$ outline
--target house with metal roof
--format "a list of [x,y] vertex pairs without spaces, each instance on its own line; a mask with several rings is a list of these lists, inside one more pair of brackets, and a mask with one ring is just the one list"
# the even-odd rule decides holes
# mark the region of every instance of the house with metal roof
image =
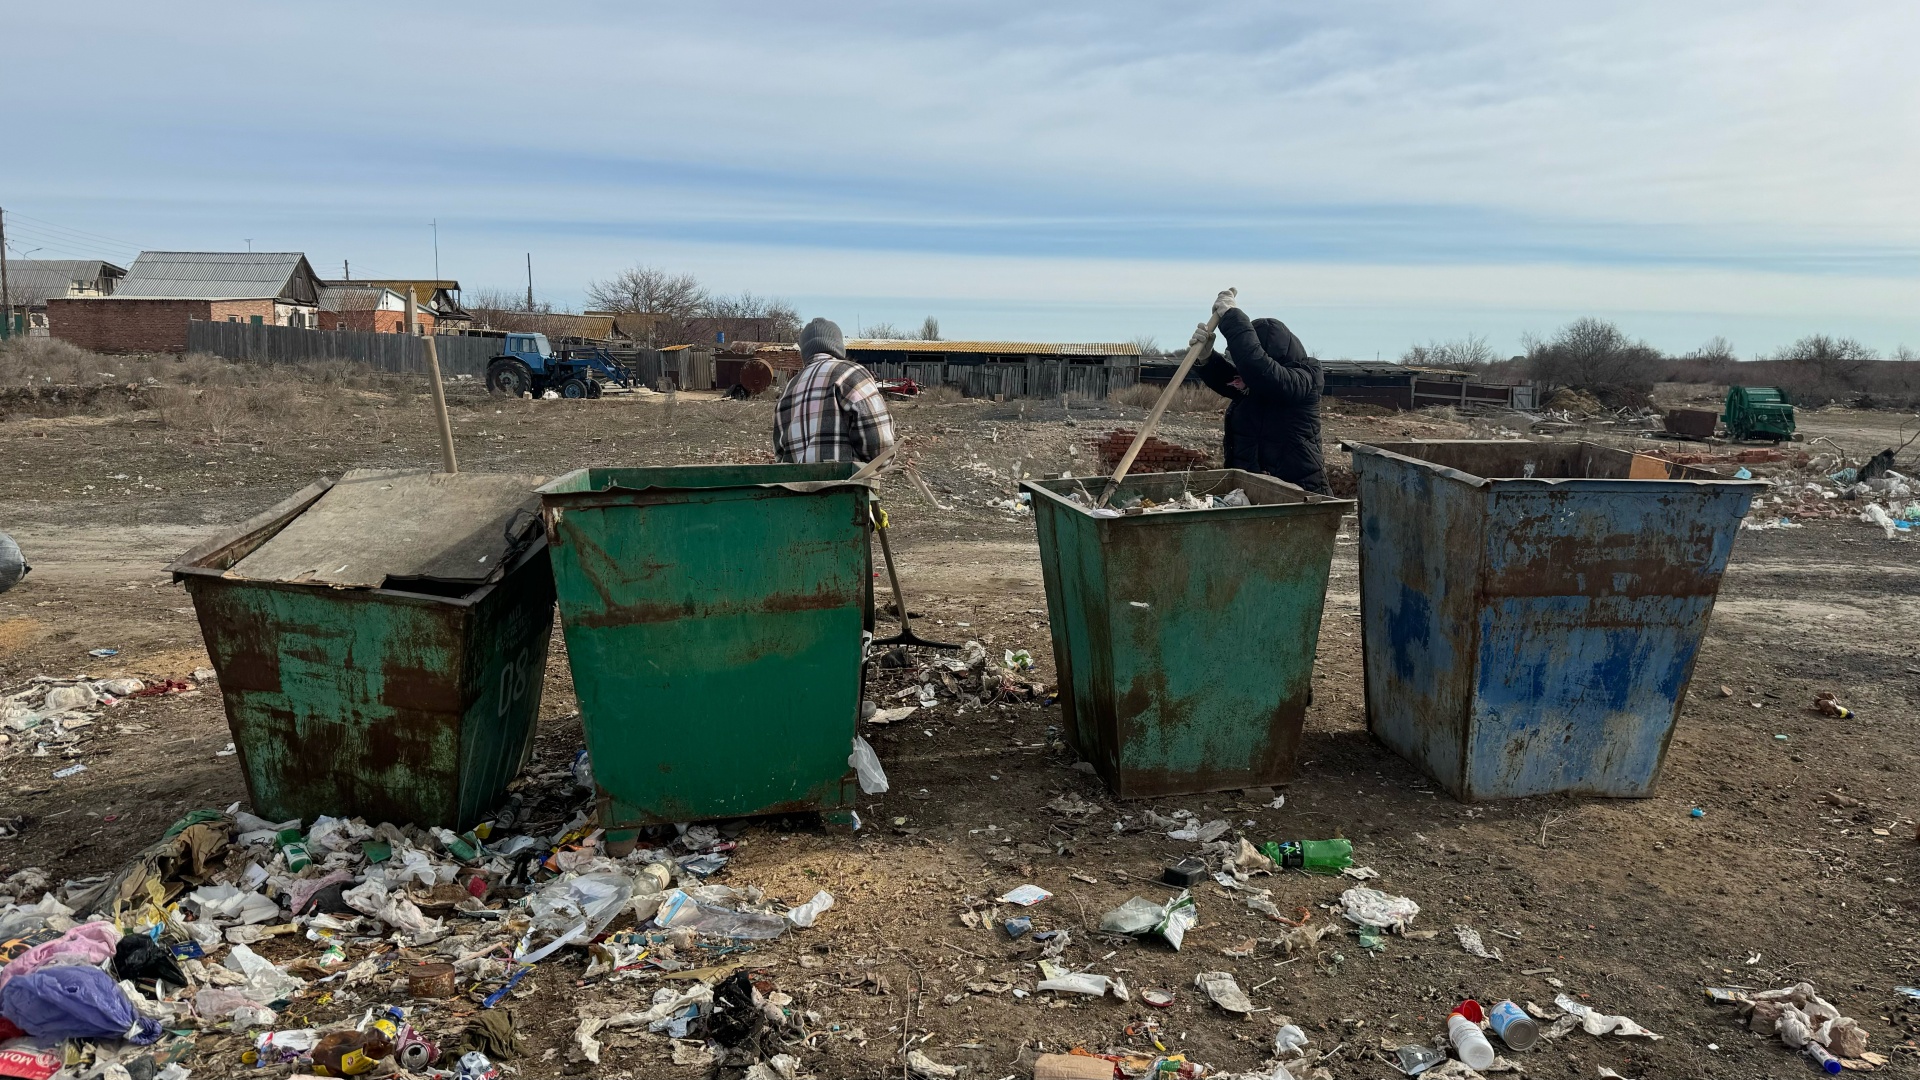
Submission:
[[30,328],[43,329],[46,325],[45,311],[48,299],[57,297],[110,295],[128,270],[103,260],[58,260],[8,259],[6,266],[7,297],[2,302],[15,313],[26,311]]
[[847,358],[866,367],[879,379],[909,379],[922,386],[951,385],[972,397],[1030,397],[1055,398],[1063,394],[1084,398],[1102,398],[1139,381],[1140,348],[1132,343],[1058,343],[995,341],[931,341],[904,339],[851,339],[846,342]]
[[321,282],[301,253],[142,252],[109,296],[48,299],[48,319],[50,334],[80,346],[104,352],[180,352],[186,349],[187,323],[195,319],[297,327],[317,326]]
[[[317,325],[321,329],[387,333],[403,333],[406,329],[406,298],[391,287],[361,282],[341,282],[325,284],[320,291]],[[426,307],[416,304],[415,319],[422,333],[436,333],[436,314]]]
[[377,286],[391,290],[403,299],[409,290],[414,294],[418,310],[432,315],[432,320],[422,319],[423,324],[429,324],[428,332],[445,333],[472,325],[473,315],[463,307],[458,296],[462,286],[456,279],[358,279],[342,278],[322,281],[324,287]]

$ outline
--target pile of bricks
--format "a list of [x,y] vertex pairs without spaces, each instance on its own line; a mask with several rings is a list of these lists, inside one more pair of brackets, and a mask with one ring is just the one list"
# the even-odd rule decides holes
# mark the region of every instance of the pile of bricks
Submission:
[[[1207,467],[1211,456],[1207,452],[1188,448],[1150,436],[1130,468],[1131,473],[1177,472]],[[1090,445],[1102,463],[1103,471],[1112,473],[1137,434],[1133,430],[1117,429],[1091,440]]]

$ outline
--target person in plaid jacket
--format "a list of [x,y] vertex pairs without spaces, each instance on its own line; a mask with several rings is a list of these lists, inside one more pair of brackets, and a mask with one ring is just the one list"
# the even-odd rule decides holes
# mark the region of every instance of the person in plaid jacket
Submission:
[[786,384],[776,407],[774,440],[776,459],[787,464],[841,461],[869,462],[895,442],[891,417],[882,391],[865,367],[847,360],[842,333],[836,323],[816,317],[801,331],[799,347],[806,366]]

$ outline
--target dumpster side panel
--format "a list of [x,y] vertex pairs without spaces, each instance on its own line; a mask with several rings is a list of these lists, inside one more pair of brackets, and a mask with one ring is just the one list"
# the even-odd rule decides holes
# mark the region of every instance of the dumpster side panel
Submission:
[[1464,798],[1504,798],[1558,792],[1630,797],[1652,793],[1737,529],[1751,499],[1748,491],[1695,485],[1595,482],[1572,485],[1495,484],[1489,506],[1485,605],[1479,616],[1481,637]]
[[442,824],[458,819],[463,647],[466,609],[456,605],[375,597],[371,592],[194,578],[187,581],[220,684],[233,736],[256,812],[273,820],[358,813],[372,820]]
[[539,552],[506,577],[474,606],[465,673],[466,709],[461,743],[462,777],[459,800],[460,829],[475,823],[494,806],[530,756],[541,701],[554,616],[554,585],[544,541]]
[[1098,688],[1111,686],[1110,637],[1100,523],[1043,497],[1033,499],[1060,702],[1069,744],[1083,759],[1092,763],[1112,788],[1117,760],[1110,732],[1112,710],[1102,712],[1101,702],[1111,703],[1112,694]]
[[1269,785],[1291,779],[1308,699],[1333,543],[1344,504],[1263,508],[1249,513],[1198,513],[1113,520],[1106,549],[1107,608],[1112,624],[1112,710],[1118,760],[1113,789],[1124,798]]
[[549,505],[556,588],[595,778],[610,809],[607,824],[615,827],[840,806],[853,796],[847,761],[857,713],[866,562],[865,491],[852,489],[800,495],[773,488],[653,492],[622,505]]
[[1374,735],[1458,797],[1465,783],[1463,750],[1474,680],[1480,562],[1486,499],[1485,490],[1413,463],[1357,452],[1353,458],[1360,500],[1360,583],[1367,718]]

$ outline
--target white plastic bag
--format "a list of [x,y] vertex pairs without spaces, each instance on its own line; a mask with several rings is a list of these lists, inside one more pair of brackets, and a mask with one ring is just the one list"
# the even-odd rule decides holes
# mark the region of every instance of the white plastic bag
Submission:
[[861,791],[869,795],[886,793],[889,789],[888,779],[874,750],[862,737],[855,735],[852,742],[852,751],[847,762],[856,771]]
[[794,926],[804,928],[813,926],[821,914],[833,907],[835,902],[833,897],[827,892],[823,890],[817,892],[809,901],[788,911],[786,917]]

